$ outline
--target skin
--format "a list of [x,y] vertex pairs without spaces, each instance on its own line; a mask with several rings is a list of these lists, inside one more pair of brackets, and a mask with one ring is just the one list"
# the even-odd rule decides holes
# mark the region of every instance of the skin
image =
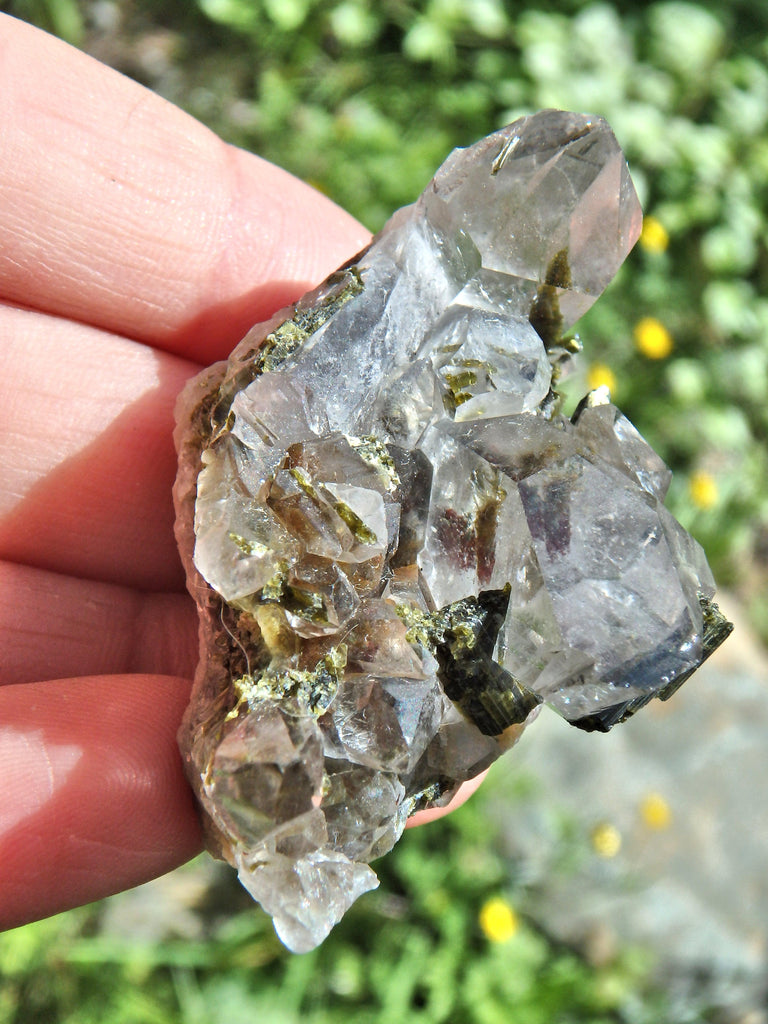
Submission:
[[[306,291],[368,242],[366,229],[314,190],[257,157],[227,146],[203,126],[160,98],[68,46],[6,15],[0,15],[0,464],[0,859],[0,928],[9,928],[120,891],[170,870],[201,851],[202,841],[195,805],[184,777],[175,736],[189,693],[197,656],[196,609],[187,595],[172,530],[171,490],[176,461],[172,438],[174,400],[187,378],[209,363],[225,356],[250,326]],[[420,822],[445,812],[421,812]]]

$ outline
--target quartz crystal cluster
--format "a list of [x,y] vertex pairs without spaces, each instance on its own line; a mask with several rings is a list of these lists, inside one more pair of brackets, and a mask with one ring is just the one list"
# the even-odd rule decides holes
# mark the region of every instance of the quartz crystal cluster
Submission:
[[417,203],[396,213],[369,248],[290,308],[252,329],[229,357],[190,383],[180,401],[177,437],[181,463],[175,493],[180,547],[201,619],[201,657],[193,697],[179,737],[188,772],[204,811],[210,849],[236,866],[243,884],[273,917],[280,939],[297,952],[316,946],[358,896],[378,884],[369,862],[392,848],[412,811],[448,801],[461,783],[483,770],[516,738],[543,701],[580,728],[606,730],[655,696],[667,697],[727,634],[729,627],[712,602],[713,582],[701,550],[663,506],[669,471],[603,392],[590,393],[569,419],[560,413],[556,384],[575,344],[564,334],[607,285],[637,238],[642,217],[625,162],[610,128],[598,118],[545,110],[449,156]]

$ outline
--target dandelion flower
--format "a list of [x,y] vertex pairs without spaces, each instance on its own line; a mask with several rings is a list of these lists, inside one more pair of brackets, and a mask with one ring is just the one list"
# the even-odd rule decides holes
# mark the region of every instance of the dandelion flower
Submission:
[[652,216],[648,216],[644,218],[639,241],[640,246],[648,252],[654,254],[663,252],[667,249],[669,242],[669,236],[667,231],[663,224],[656,218]]
[[667,829],[671,823],[672,815],[670,807],[664,797],[655,792],[650,792],[644,796],[640,804],[640,813],[644,824],[650,829],[659,831]]
[[609,859],[614,857],[619,853],[622,843],[621,834],[615,826],[609,823],[605,822],[597,825],[593,830],[591,836],[592,847],[599,856]]
[[519,929],[519,920],[512,906],[503,897],[494,897],[487,900],[481,908],[479,915],[479,922],[481,929],[489,941],[497,943],[505,942],[512,938]]
[[689,495],[692,502],[698,509],[709,510],[717,504],[719,497],[719,490],[716,482],[710,474],[705,472],[695,472],[689,480]]
[[670,355],[673,348],[673,339],[667,328],[658,319],[651,317],[647,317],[640,320],[636,325],[634,331],[634,337],[638,350],[647,358],[655,360],[663,359]]

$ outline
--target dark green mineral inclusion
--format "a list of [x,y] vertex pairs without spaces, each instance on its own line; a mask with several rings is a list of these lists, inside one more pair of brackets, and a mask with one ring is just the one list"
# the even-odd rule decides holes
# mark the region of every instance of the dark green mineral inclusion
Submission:
[[254,364],[254,377],[261,373],[273,371],[289,356],[293,354],[304,342],[330,319],[348,301],[361,293],[363,289],[363,282],[359,270],[353,266],[333,274],[324,282],[332,291],[319,303],[304,309],[298,307],[293,316],[278,327],[266,337],[260,348]]
[[340,501],[334,502],[334,510],[346,525],[357,541],[363,544],[370,545],[375,544],[378,539],[376,535],[353,510],[349,505]]
[[581,718],[572,722],[576,727],[589,732],[593,731],[608,732],[613,726],[624,722],[656,697],[663,701],[668,700],[693,674],[703,663],[725,640],[733,630],[733,626],[720,611],[716,603],[700,594],[699,599],[703,617],[702,656],[698,665],[686,672],[682,673],[664,687]]
[[509,601],[509,587],[502,590],[487,590],[474,597],[466,598],[436,613],[443,621],[442,637],[434,643],[433,652],[439,667],[438,675],[447,695],[478,728],[485,735],[498,736],[512,725],[522,723],[533,709],[542,702],[541,698],[521,685],[495,661],[493,656],[497,638],[504,621]]
[[232,680],[232,684],[237,701],[229,716],[234,718],[247,708],[254,710],[266,701],[282,703],[289,699],[295,702],[299,713],[310,713],[316,716],[323,715],[332,702],[340,683],[347,658],[347,647],[343,644],[337,644],[317,664],[312,671],[291,669],[277,670],[269,667],[253,675],[245,674]]
[[733,630],[733,624],[726,619],[715,602],[706,598],[700,598],[704,621],[703,654],[702,661],[706,660],[727,638]]
[[356,266],[352,265],[341,269],[330,275],[322,285],[328,291],[323,299],[304,308],[299,301],[292,315],[266,336],[257,349],[235,372],[227,374],[222,382],[217,400],[211,411],[211,440],[215,440],[231,428],[230,407],[235,395],[262,374],[274,370],[298,349],[344,305],[363,291],[364,286],[361,273]]
[[568,251],[565,247],[553,256],[547,268],[544,282],[539,289],[532,305],[529,317],[530,322],[541,338],[548,350],[560,344],[563,330],[563,319],[559,303],[559,290],[572,288],[572,279]]

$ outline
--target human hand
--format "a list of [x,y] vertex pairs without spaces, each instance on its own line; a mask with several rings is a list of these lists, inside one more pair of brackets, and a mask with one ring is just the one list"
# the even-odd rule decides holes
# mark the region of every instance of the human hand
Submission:
[[186,378],[227,353],[251,325],[300,295],[367,243],[367,231],[326,199],[273,165],[225,145],[201,125],[150,92],[30,26],[0,14],[0,468],[0,769],[0,858],[3,864],[0,928],[13,926],[119,891],[169,870],[200,851],[202,834],[175,742],[197,658],[197,612],[187,596],[172,530],[171,490],[176,462],[172,439],[174,401]]
[[31,27],[2,14],[0,21],[0,326],[0,766],[0,858],[3,864],[0,927],[12,926],[134,885],[181,863],[201,849],[201,831],[174,741],[197,659],[196,610],[187,595],[172,530],[171,490],[176,462],[172,439],[174,401],[185,380],[203,365],[225,356],[250,326],[313,285],[367,242],[366,231],[326,199],[273,165],[224,145],[204,127],[153,94]]

